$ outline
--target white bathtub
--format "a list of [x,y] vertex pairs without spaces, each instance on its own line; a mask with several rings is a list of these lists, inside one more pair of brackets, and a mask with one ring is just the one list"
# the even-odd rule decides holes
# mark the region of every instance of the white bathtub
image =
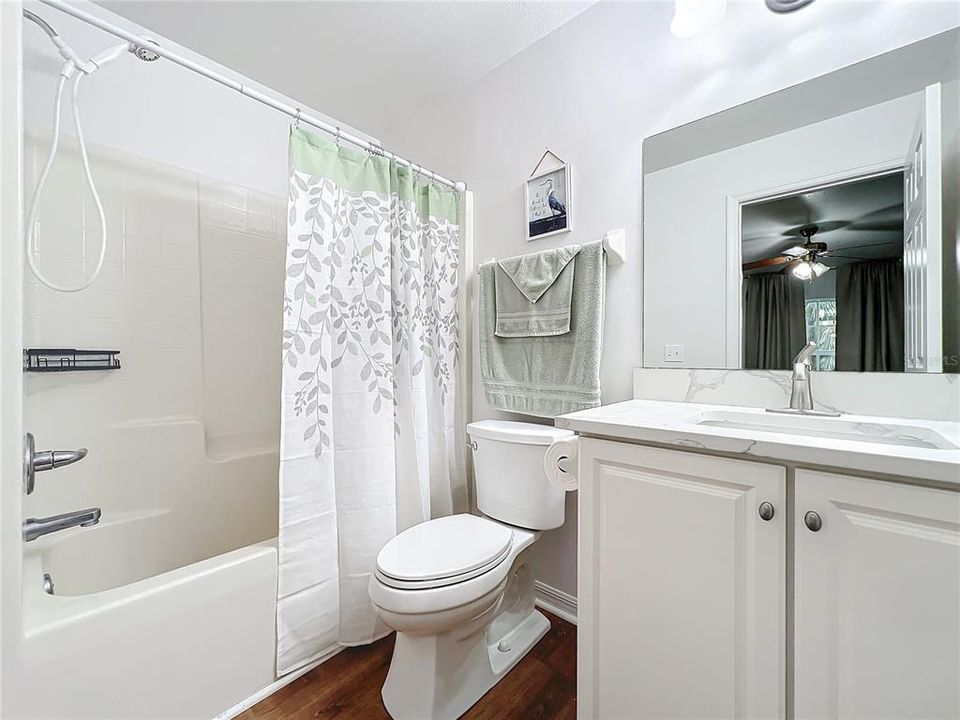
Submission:
[[[30,498],[29,516],[103,504],[101,524],[55,533],[25,544],[23,579],[25,686],[15,717],[35,719],[209,720],[275,681],[275,627],[277,572],[278,454],[274,447],[210,454],[199,423],[178,421],[135,425],[112,429],[113,445],[99,450],[100,463],[78,464],[70,483],[53,477]],[[54,595],[43,592],[43,574],[52,576]]]
[[[205,558],[196,557],[196,546],[168,544],[177,525],[169,512],[147,512],[106,519],[97,527],[67,531],[27,554],[24,566],[27,675],[37,686],[28,690],[31,717],[116,719],[211,718],[274,681],[277,558],[274,538]],[[45,594],[41,583],[44,572],[52,576],[56,594]]]

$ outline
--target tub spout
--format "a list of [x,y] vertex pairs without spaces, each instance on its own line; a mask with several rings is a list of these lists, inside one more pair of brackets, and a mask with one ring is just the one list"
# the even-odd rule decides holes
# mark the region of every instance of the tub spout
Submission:
[[29,542],[47,534],[73,527],[89,527],[99,523],[101,515],[101,508],[88,508],[88,509],[66,513],[45,518],[28,518],[24,521],[22,530],[24,542]]

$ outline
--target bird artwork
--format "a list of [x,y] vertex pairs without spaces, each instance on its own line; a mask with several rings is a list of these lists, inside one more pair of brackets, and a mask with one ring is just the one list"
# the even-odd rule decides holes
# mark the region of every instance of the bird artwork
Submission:
[[548,205],[554,215],[563,215],[566,211],[565,205],[557,198],[552,179],[547,179],[543,185],[545,185],[547,189],[547,199]]
[[[548,148],[524,185],[524,196],[526,208],[527,226],[527,240],[570,230],[571,204],[570,168],[565,162],[551,153]],[[554,166],[540,173],[540,167],[549,154],[554,158]]]

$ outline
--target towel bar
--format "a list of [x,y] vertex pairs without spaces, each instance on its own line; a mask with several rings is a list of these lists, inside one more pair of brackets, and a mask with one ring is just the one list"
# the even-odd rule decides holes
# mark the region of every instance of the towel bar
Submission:
[[603,244],[607,265],[620,265],[624,263],[626,259],[626,243],[625,230],[621,228],[605,232],[603,239]]
[[[626,234],[623,228],[607,231],[602,238],[603,245],[607,265],[623,265],[626,259]],[[482,264],[496,261],[496,258],[491,257],[483,261]]]

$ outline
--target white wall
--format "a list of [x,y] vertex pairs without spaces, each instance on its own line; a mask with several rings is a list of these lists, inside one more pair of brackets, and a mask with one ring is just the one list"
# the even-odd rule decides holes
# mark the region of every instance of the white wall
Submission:
[[[668,34],[673,3],[603,3],[595,6],[484,77],[475,88],[464,88],[442,107],[426,108],[417,117],[399,118],[395,129],[383,137],[385,143],[452,177],[463,178],[476,193],[477,261],[598,238],[609,228],[625,227],[628,240],[628,263],[610,271],[602,382],[604,403],[631,398],[631,369],[641,363],[642,288],[640,250],[641,146],[644,137],[864,59],[960,24],[955,5],[948,3],[839,3],[822,0],[793,15],[779,16],[767,11],[762,2],[731,3],[726,19],[710,33],[683,42]],[[528,244],[524,242],[523,183],[546,146],[574,165],[575,232]],[[566,592],[576,594],[576,502],[571,493],[566,526],[546,534],[534,548],[538,579]],[[478,377],[474,376],[474,417],[499,417],[484,401]]]
[[[862,173],[875,163],[902,161],[920,110],[920,94],[914,94],[650,173],[644,178],[644,270],[643,367],[739,368],[738,340],[729,337],[728,303],[740,308],[740,292],[728,298],[727,198],[773,194],[787,186],[814,186],[828,176]],[[664,345],[684,345],[684,361],[665,363]]]
[[[160,161],[204,175],[268,193],[285,195],[288,175],[287,139],[290,117],[164,59],[147,64],[127,54],[82,82],[81,105],[84,133],[90,141]],[[24,27],[24,116],[27,127],[38,129],[50,128],[55,86],[62,60],[45,34],[34,24],[27,21]],[[122,41],[50,7],[30,1],[24,5],[48,21],[83,58]],[[237,79],[246,80],[238,73],[212,62],[171,41],[84,0],[76,5],[121,27],[157,41],[162,46]],[[364,137],[361,132],[306,106],[304,111]],[[246,84],[295,105],[299,104],[247,79]],[[72,134],[72,126],[65,114],[67,132]]]

